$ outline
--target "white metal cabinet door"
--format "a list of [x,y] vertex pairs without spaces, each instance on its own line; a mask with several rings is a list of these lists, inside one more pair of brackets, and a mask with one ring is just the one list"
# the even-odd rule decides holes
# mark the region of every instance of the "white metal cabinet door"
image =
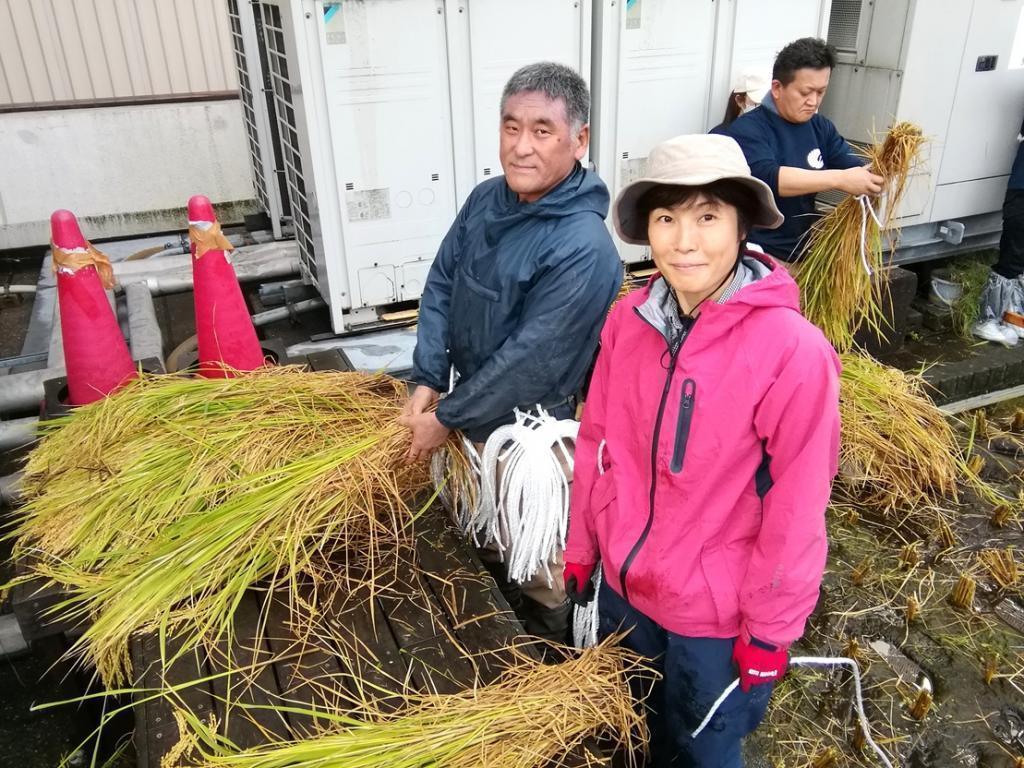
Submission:
[[[938,179],[940,185],[990,177],[1008,175],[1016,149],[1013,138],[1020,127],[1024,105],[1024,68],[1009,68],[1010,59],[1016,35],[1022,34],[1024,0],[975,0]],[[996,68],[991,71],[976,71],[978,57],[998,55]]]
[[467,14],[472,105],[474,173],[476,183],[502,173],[499,157],[500,97],[508,78],[521,66],[540,61],[552,61],[570,66],[589,81],[589,34],[580,0],[517,0],[513,3],[503,0],[459,0],[454,12]]
[[[616,4],[611,0],[604,0],[602,23],[615,25],[616,29],[600,30],[603,47],[600,54],[601,79],[603,83],[601,119],[613,123],[600,126],[600,153],[604,166],[599,169],[614,198],[623,187],[643,174],[647,155],[654,146],[674,136],[705,131],[711,66],[713,57],[716,4],[710,0],[633,0]],[[646,259],[646,249],[617,242],[622,259],[628,263]]]
[[[411,265],[432,260],[456,213],[445,26],[442,4],[436,0],[389,0],[385,2],[326,3],[324,7],[323,74],[345,244],[344,256],[353,294],[352,307],[377,305],[388,300],[417,299],[422,286],[417,280],[408,292],[396,277],[409,272]],[[394,294],[381,289],[394,284]],[[373,295],[361,295],[364,287]]]

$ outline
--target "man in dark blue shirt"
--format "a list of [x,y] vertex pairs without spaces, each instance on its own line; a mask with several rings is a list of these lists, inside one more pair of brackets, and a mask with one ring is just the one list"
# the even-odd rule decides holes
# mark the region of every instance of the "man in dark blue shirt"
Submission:
[[882,190],[882,177],[870,172],[828,119],[817,114],[837,59],[833,47],[818,38],[802,38],[789,44],[778,53],[773,68],[771,88],[758,108],[739,117],[730,126],[712,131],[733,137],[742,149],[753,175],[768,184],[785,219],[784,225],[774,230],[755,230],[750,239],[779,259],[790,262],[799,256],[803,239],[816,218],[814,200],[817,193],[835,188],[852,195],[877,194]]

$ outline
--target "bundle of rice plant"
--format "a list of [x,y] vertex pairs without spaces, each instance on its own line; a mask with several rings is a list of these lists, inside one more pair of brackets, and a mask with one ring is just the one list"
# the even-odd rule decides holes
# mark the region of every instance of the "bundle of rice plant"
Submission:
[[634,766],[647,741],[646,727],[630,691],[630,678],[641,687],[651,677],[637,657],[619,647],[605,643],[559,664],[545,664],[523,658],[496,682],[457,694],[410,697],[409,706],[393,713],[376,712],[367,717],[365,713],[316,711],[317,716],[333,723],[324,733],[302,740],[276,743],[240,750],[215,732],[215,728],[184,711],[177,715],[186,735],[164,764],[196,766],[200,768],[281,768],[297,766],[323,766],[413,768],[530,768],[558,765],[575,749],[573,765],[606,765],[608,760],[580,748],[585,740],[597,736],[610,746],[619,746],[629,764]]
[[424,466],[403,464],[409,433],[397,422],[406,398],[405,385],[390,378],[356,373],[308,373],[298,367],[278,367],[225,379],[185,379],[172,376],[142,377],[112,397],[79,409],[53,424],[26,464],[26,502],[10,535],[16,538],[15,555],[32,561],[31,576],[40,576],[63,587],[70,597],[57,608],[64,618],[90,622],[72,650],[92,662],[107,685],[121,684],[128,669],[128,640],[134,632],[177,631],[186,651],[206,638],[217,639],[229,631],[234,611],[246,589],[263,579],[296,592],[299,578],[316,563],[334,556],[336,577],[345,579],[348,557],[357,562],[360,580],[383,542],[394,544],[408,533],[413,514],[405,500],[430,483]]
[[1007,501],[970,470],[958,445],[952,425],[925,392],[925,381],[919,376],[883,365],[864,353],[841,354],[840,399],[841,430],[840,443],[840,483],[861,502],[887,512],[904,515],[898,522],[909,524],[922,533],[931,531],[941,513],[940,505],[957,501],[960,485],[969,487],[987,502],[998,503]]
[[942,413],[925,394],[921,378],[881,364],[862,352],[841,355],[840,399],[841,431],[840,463],[842,483],[870,504],[888,509],[899,508],[911,509],[943,497],[957,498],[957,457],[959,453],[951,426]]
[[875,202],[866,196],[848,197],[814,224],[804,245],[799,262],[795,265],[794,276],[800,288],[803,311],[808,319],[822,329],[839,352],[851,350],[854,334],[861,325],[866,325],[877,333],[882,333],[883,305],[888,300],[885,278],[878,273],[883,267],[883,229],[893,239],[892,219],[904,194],[909,173],[916,164],[925,140],[920,128],[908,122],[899,122],[890,129],[883,142],[869,146],[863,154],[871,169],[885,179],[884,190],[885,210],[881,217],[874,211]]

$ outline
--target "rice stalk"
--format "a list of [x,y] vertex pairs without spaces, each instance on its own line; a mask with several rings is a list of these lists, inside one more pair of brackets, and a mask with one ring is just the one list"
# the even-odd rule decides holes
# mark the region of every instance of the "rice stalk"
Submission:
[[94,665],[107,686],[120,685],[129,669],[128,640],[136,632],[180,633],[183,654],[205,639],[217,640],[230,631],[234,611],[248,588],[269,578],[268,588],[285,587],[296,605],[299,579],[329,557],[337,579],[345,580],[354,564],[353,579],[366,582],[366,562],[378,562],[378,552],[409,538],[414,514],[404,500],[430,483],[425,468],[401,462],[409,437],[397,420],[406,399],[404,385],[387,377],[350,373],[310,373],[282,366],[227,379],[186,379],[170,376],[143,377],[112,397],[79,409],[50,428],[26,466],[26,499],[12,532],[17,556],[31,558],[31,573],[61,586],[71,596],[55,609],[65,618],[89,624],[71,650]]
[[905,191],[909,173],[917,163],[925,139],[919,127],[902,121],[891,128],[883,141],[869,146],[863,154],[872,170],[884,178],[884,210],[880,215],[881,226],[861,205],[875,205],[869,198],[848,197],[813,225],[793,271],[800,290],[804,315],[822,330],[839,352],[847,352],[853,347],[853,334],[863,325],[881,335],[884,318],[883,305],[889,298],[883,268],[883,229],[891,244],[895,236],[892,227],[893,219]]
[[[173,751],[174,759],[165,766],[186,765],[202,768],[277,768],[308,766],[357,768],[386,765],[392,768],[482,768],[486,766],[525,768],[563,764],[563,760],[589,738],[599,737],[620,748],[631,765],[647,743],[646,726],[630,691],[630,679],[641,682],[652,678],[640,659],[622,648],[605,642],[559,664],[545,664],[523,657],[494,683],[456,694],[409,695],[408,706],[396,712],[317,711],[317,716],[332,722],[324,732],[302,740],[271,743],[242,751],[216,733],[215,725],[204,723],[187,711],[178,713],[183,742]],[[579,748],[576,753],[588,765],[605,764],[605,760]]]

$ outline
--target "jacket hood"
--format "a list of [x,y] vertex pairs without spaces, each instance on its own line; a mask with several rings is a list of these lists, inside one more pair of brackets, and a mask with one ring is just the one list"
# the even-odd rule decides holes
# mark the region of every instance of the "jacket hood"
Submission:
[[500,185],[500,194],[495,196],[495,204],[486,211],[485,234],[488,244],[494,244],[509,230],[525,220],[533,218],[557,219],[581,213],[594,213],[602,220],[607,217],[610,203],[610,195],[604,183],[595,172],[586,169],[577,161],[573,169],[565,179],[537,201],[530,203],[520,202],[516,193],[509,188],[503,176],[495,179],[494,183]]

